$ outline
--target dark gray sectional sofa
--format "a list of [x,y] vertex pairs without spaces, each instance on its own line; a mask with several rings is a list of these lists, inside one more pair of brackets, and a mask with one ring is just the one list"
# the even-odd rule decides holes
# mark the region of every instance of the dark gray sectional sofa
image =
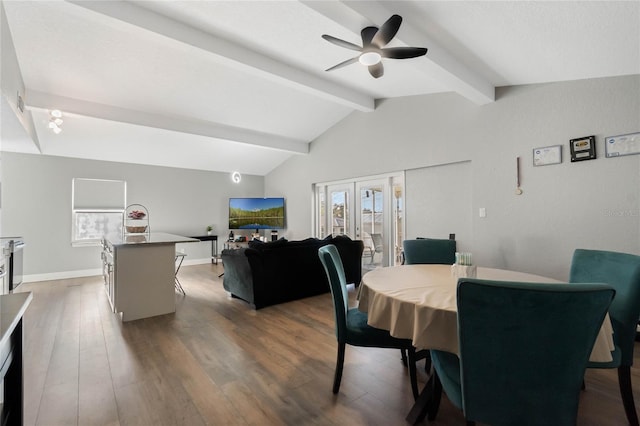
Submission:
[[334,244],[339,252],[344,266],[347,282],[359,285],[362,275],[361,262],[363,250],[363,242],[359,240],[352,240],[344,235],[322,239],[310,238],[300,241],[289,241],[284,238],[273,242],[250,241],[248,248],[222,250],[221,256],[224,267],[223,287],[234,296],[247,301],[255,309],[325,293],[330,291],[326,275],[318,256],[318,248],[328,244]]

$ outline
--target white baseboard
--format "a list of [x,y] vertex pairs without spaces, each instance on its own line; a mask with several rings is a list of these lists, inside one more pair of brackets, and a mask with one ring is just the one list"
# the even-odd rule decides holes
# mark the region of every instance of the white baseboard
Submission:
[[[98,268],[99,269],[90,269],[70,271],[65,271],[41,274],[32,274],[23,276],[23,282],[36,282],[45,281],[66,279],[84,277],[98,276],[102,275],[102,269]],[[184,259],[182,266],[185,266],[211,263],[211,258],[195,259]]]
[[[191,259],[185,258],[182,265],[184,266],[204,264],[208,264],[211,263],[211,258],[193,259]],[[218,263],[221,265],[222,264],[220,259],[218,259]]]
[[59,272],[40,274],[23,275],[23,282],[34,282],[56,280],[73,278],[94,276],[98,276],[102,274],[102,269],[88,269],[84,270],[66,271]]

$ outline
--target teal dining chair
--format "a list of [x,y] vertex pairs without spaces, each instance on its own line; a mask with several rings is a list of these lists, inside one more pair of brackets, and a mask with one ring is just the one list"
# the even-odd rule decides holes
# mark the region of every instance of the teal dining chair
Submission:
[[415,363],[415,350],[410,339],[401,339],[391,336],[388,331],[372,327],[367,324],[368,315],[355,308],[349,308],[345,276],[342,262],[337,249],[334,245],[330,244],[319,248],[318,253],[328,278],[332,295],[334,310],[336,335],[338,343],[338,350],[333,387],[334,395],[339,392],[343,369],[346,345],[383,348],[402,349],[407,351],[409,359],[408,365],[411,384],[414,399],[417,399],[419,393]]
[[431,351],[432,360],[438,380],[434,380],[433,402],[426,407],[431,420],[438,412],[439,394],[443,388],[450,401],[462,410],[468,424],[479,422],[495,426],[510,425],[534,425],[575,426],[583,377],[592,348],[615,292],[613,288],[605,284],[534,283],[508,282],[464,278],[459,280],[457,290],[459,355],[435,350]]
[[448,239],[438,239],[425,238],[413,240],[403,240],[404,264],[455,264],[456,241]]
[[617,368],[620,393],[628,422],[633,426],[638,426],[638,418],[632,390],[630,367],[633,363],[634,348],[637,324],[640,317],[640,256],[616,252],[597,250],[576,249],[573,255],[570,272],[570,282],[577,282],[594,281],[607,283],[616,289],[616,295],[610,307],[609,312],[614,332],[613,338],[616,350],[612,353],[613,361],[606,363],[589,362],[588,368]]

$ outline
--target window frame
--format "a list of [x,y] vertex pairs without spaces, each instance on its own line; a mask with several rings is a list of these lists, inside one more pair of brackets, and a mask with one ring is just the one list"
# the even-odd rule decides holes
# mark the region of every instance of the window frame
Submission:
[[[72,178],[71,217],[72,222],[71,227],[71,244],[73,247],[94,246],[100,246],[102,238],[109,233],[122,233],[122,215],[126,208],[127,185],[126,181],[121,180],[84,178]],[[102,184],[109,182],[115,184],[122,184],[122,194],[117,194],[122,196],[122,208],[111,208],[98,206],[94,208],[75,208],[80,203],[76,199],[76,185],[79,181],[83,181],[85,185],[94,182]],[[102,222],[103,230],[98,237],[95,232],[88,237],[84,237],[80,234],[81,230],[80,224],[82,215],[91,215],[104,215]],[[116,224],[116,229],[111,229],[107,226],[106,232],[104,226],[114,222],[114,215],[118,216],[119,227]],[[93,221],[94,224],[98,224],[102,221],[98,220]]]

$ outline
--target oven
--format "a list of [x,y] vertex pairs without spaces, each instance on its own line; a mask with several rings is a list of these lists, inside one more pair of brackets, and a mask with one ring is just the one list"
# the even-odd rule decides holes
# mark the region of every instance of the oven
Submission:
[[111,306],[114,310],[114,298],[115,294],[114,277],[114,261],[113,248],[104,238],[102,241],[102,251],[101,255],[102,263],[102,270],[105,288]]
[[[6,262],[5,264],[4,256],[1,256],[2,260],[0,260],[0,281],[2,284],[1,294],[7,294],[8,292],[7,288],[5,287],[8,287],[8,279],[6,279],[7,267]],[[7,283],[7,286],[5,286],[5,283]],[[1,390],[1,385],[0,388]]]
[[3,294],[7,294],[13,292],[23,281],[23,255],[25,244],[24,239],[20,237],[6,237],[4,238],[0,238],[0,244],[2,247],[4,262],[4,269],[6,273],[3,283]]

